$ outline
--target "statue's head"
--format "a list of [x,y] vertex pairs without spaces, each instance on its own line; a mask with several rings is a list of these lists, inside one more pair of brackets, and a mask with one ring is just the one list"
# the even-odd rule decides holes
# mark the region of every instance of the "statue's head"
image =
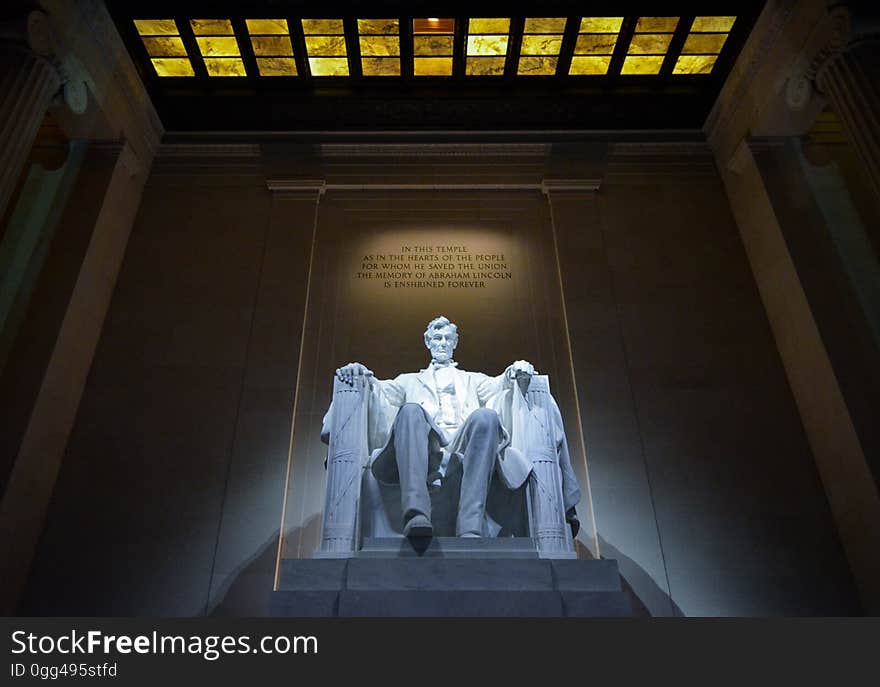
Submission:
[[458,342],[457,326],[444,316],[439,316],[428,323],[424,336],[425,345],[431,353],[433,360],[443,363],[447,362],[451,359]]

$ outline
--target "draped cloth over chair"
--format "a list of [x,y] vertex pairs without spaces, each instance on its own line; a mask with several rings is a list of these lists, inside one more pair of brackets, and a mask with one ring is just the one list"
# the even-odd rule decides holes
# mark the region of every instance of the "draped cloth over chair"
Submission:
[[[499,379],[479,375],[485,406],[496,413],[503,428],[487,498],[484,535],[491,537],[531,537],[540,557],[574,558],[574,547],[565,514],[579,501],[580,491],[572,467],[559,408],[550,393],[548,376],[534,375],[525,393],[519,384],[494,383]],[[400,489],[389,483],[382,460],[387,453],[392,425],[399,409],[375,392],[376,382],[371,387],[365,377],[357,377],[352,386],[335,378],[333,401],[324,420],[322,437],[329,445],[321,546],[316,555],[323,557],[355,557],[364,537],[402,537],[403,519],[400,510]],[[426,476],[430,487],[435,536],[453,536],[461,479],[461,449],[438,428],[433,451],[446,444],[439,469]]]

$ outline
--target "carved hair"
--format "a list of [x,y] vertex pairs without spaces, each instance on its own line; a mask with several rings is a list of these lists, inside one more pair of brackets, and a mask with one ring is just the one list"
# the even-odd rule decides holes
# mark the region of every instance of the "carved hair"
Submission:
[[451,329],[454,343],[453,345],[457,345],[458,337],[457,326],[444,316],[441,315],[428,323],[424,336],[426,347],[433,331],[442,329],[448,327]]

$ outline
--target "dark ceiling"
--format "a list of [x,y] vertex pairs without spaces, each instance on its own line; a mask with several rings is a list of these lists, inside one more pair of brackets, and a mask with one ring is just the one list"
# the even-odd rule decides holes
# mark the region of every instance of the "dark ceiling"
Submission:
[[[559,2],[551,0],[526,6],[494,2],[277,2],[227,2],[107,0],[107,6],[168,131],[282,132],[325,133],[425,131],[525,133],[693,129],[701,128],[764,3],[760,0],[685,2]],[[420,38],[413,35],[413,18],[454,18],[448,38],[450,76],[419,75],[414,64]],[[172,20],[177,32],[178,60],[193,76],[159,76],[136,20]],[[401,58],[393,60],[396,76],[365,76],[369,51],[359,19],[395,19],[400,32],[392,38]],[[303,19],[337,19],[345,34],[338,38],[344,76],[318,76],[310,70],[320,71]],[[265,76],[267,61],[261,58],[252,19],[286,19],[288,59],[295,76]],[[478,24],[468,22],[474,18],[509,18],[495,75],[473,75],[475,50],[469,40]],[[227,19],[238,59],[204,60],[200,50],[207,50],[192,19]],[[548,61],[534,63],[556,71],[549,75],[525,75],[530,32],[535,33],[535,18],[557,18],[558,36],[536,36],[555,51]],[[737,17],[727,36],[715,34],[718,56],[681,58],[713,35],[692,37],[706,17]],[[610,36],[605,56],[577,59],[602,49],[583,42],[604,36],[582,36],[591,24],[583,18],[618,17],[619,33]],[[209,76],[208,69],[223,61],[237,64],[245,76]],[[693,59],[709,59],[710,73],[681,73]],[[575,74],[584,63],[601,65],[602,74]],[[651,18],[678,18],[665,27],[651,29]],[[630,59],[636,54],[653,53],[656,57]],[[644,68],[657,74],[626,73]]]

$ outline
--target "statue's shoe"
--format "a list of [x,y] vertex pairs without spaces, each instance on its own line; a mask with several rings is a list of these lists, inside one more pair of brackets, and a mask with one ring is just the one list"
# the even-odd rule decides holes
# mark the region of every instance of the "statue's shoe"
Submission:
[[412,517],[406,524],[403,532],[405,537],[431,537],[433,533],[433,527],[431,522],[425,515],[417,514]]

